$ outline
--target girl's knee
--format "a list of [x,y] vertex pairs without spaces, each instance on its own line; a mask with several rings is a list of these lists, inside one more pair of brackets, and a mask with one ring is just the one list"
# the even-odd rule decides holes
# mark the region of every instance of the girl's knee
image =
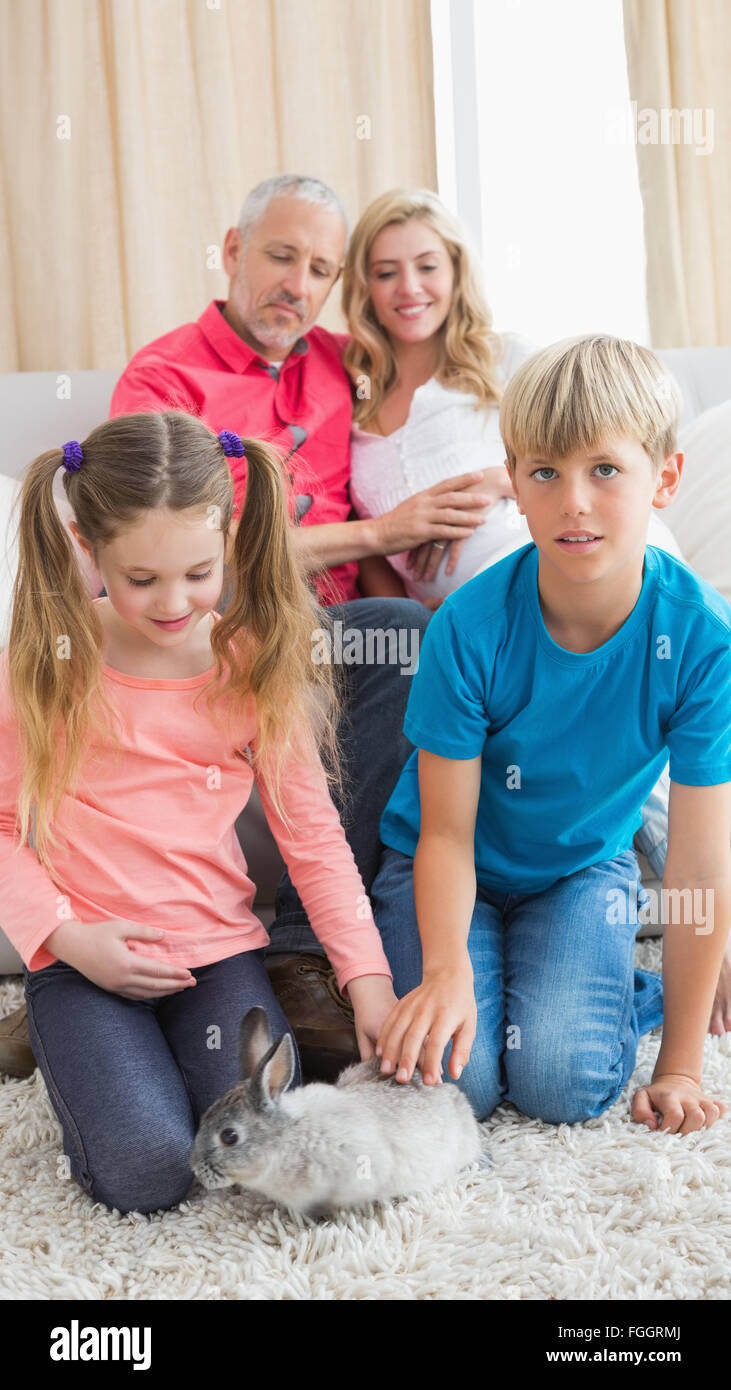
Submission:
[[93,1201],[102,1203],[109,1209],[116,1209],[122,1214],[133,1212],[144,1214],[170,1209],[178,1205],[185,1199],[195,1178],[189,1167],[186,1173],[183,1167],[151,1175],[145,1180],[139,1173],[129,1174],[126,1183],[123,1175],[107,1174],[101,1181],[92,1176],[91,1186],[87,1191]]
[[129,1188],[125,1191],[114,1191],[107,1193],[97,1189],[95,1184],[89,1194],[94,1201],[103,1203],[109,1210],[117,1210],[122,1216],[131,1212],[139,1214],[151,1214],[172,1209],[184,1201],[193,1182],[192,1173],[182,1185],[161,1187],[155,1190],[148,1188],[139,1191],[134,1188]]
[[145,1214],[174,1207],[184,1200],[195,1179],[189,1160],[195,1138],[192,1133],[162,1142],[158,1132],[154,1144],[140,1142],[135,1151],[122,1159],[108,1155],[89,1161],[86,1170],[75,1175],[92,1200],[124,1214],[135,1212]]

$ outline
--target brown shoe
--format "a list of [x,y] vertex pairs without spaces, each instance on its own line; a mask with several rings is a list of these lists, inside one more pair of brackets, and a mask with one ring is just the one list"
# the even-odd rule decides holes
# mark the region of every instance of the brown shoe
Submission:
[[19,1078],[26,1078],[32,1074],[37,1064],[32,1049],[28,1032],[26,1008],[24,1003],[20,1008],[0,1019],[0,1073]]
[[333,969],[324,955],[312,952],[304,952],[265,963],[274,993],[294,1032],[301,1060],[304,1081],[335,1081],[343,1068],[361,1059],[355,1033],[353,1008],[340,994]]

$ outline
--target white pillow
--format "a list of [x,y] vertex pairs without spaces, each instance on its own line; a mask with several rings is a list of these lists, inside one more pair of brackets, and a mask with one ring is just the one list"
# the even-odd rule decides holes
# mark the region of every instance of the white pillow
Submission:
[[661,513],[683,550],[686,563],[731,602],[731,399],[704,412],[681,429],[678,446],[685,456],[682,476],[676,499]]
[[677,539],[664,519],[666,508],[661,512],[653,508],[650,513],[647,535],[647,543],[668,552],[673,557],[686,564],[690,563],[687,556],[683,554]]

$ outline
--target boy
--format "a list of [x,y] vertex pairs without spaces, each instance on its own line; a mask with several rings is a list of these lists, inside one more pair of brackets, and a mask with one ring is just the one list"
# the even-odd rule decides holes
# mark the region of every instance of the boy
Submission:
[[[731,641],[731,609],[721,595],[686,566],[645,542],[650,508],[668,506],[679,486],[684,456],[675,450],[680,398],[672,377],[649,349],[599,334],[559,343],[535,355],[510,379],[499,418],[510,477],[534,541],[451,593],[428,625],[403,729],[415,747],[381,819],[382,861],[370,895],[400,1001],[383,1024],[377,1047],[383,1069],[406,1081],[418,1062],[427,1085],[440,1081],[442,1054],[450,1044],[449,1074],[465,1090],[480,1120],[506,1099],[527,1115],[569,1124],[600,1114],[618,1098],[634,1069],[638,1037],[664,1022],[653,1080],[632,1097],[633,1120],[683,1134],[712,1124],[727,1108],[702,1092],[703,1041],[731,920]],[[632,845],[642,806],[669,757],[671,787],[663,900],[668,906],[661,976],[632,967],[638,911],[648,901]]]

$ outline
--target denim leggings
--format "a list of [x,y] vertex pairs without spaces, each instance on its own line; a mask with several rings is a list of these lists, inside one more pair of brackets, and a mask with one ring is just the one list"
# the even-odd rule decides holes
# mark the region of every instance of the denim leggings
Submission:
[[[525,895],[478,889],[467,942],[474,978],[478,1026],[469,1061],[456,1084],[446,1070],[452,1042],[443,1054],[443,1081],[458,1085],[467,1096],[478,1119],[486,1119],[502,1101],[510,1101],[522,1114],[552,1123],[575,1123],[601,1114],[618,1098],[633,1072],[639,1036],[660,1025],[664,1014],[661,976],[634,968],[633,957],[638,913],[648,900],[634,849],[563,878],[542,893]],[[371,903],[392,973],[395,994],[401,999],[422,981],[422,955],[413,897],[413,858],[384,846],[379,870],[371,890]]]
[[59,1165],[59,1181],[73,1177],[93,1199],[121,1212],[149,1212],[172,1207],[184,1199],[194,1179],[189,1160],[200,1118],[213,1101],[238,1082],[237,1046],[239,1021],[251,1006],[265,1008],[273,1039],[289,1031],[294,1046],[296,1069],[292,1087],[302,1084],[301,1068],[294,1035],[272,991],[259,948],[190,971],[198,983],[177,993],[137,1001],[102,989],[61,960],[37,971],[23,973],[31,1044],[61,1126],[67,1163]]

